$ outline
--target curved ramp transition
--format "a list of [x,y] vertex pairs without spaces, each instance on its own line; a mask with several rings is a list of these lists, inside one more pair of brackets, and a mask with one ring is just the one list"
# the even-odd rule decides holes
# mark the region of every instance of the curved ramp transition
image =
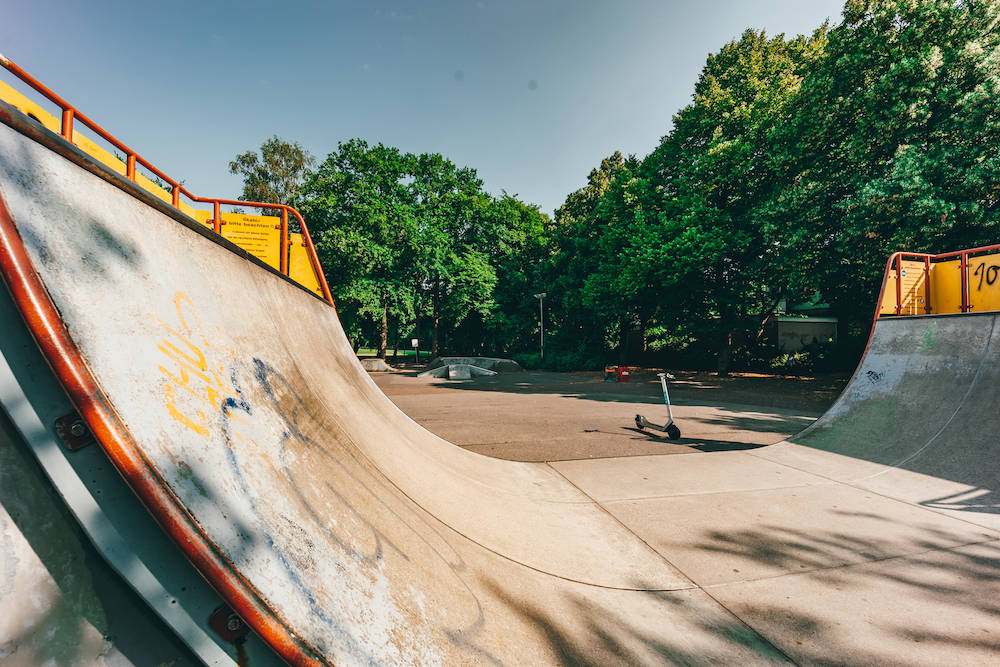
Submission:
[[1000,404],[1000,327],[997,312],[877,319],[867,353],[849,385],[829,412],[791,441],[811,448],[870,462],[861,475],[853,465],[850,472],[825,471],[836,478],[854,482],[904,500],[947,512],[979,524],[1000,529],[1000,467],[995,462],[997,447],[994,428]]
[[332,307],[99,165],[69,144],[5,107],[0,128],[0,263],[9,289],[45,357],[109,458],[161,526],[219,594],[283,658],[292,664],[371,665],[658,664],[702,655],[727,664],[781,664],[783,657],[572,484],[548,467],[488,459],[446,443],[407,419],[371,382],[355,358]]

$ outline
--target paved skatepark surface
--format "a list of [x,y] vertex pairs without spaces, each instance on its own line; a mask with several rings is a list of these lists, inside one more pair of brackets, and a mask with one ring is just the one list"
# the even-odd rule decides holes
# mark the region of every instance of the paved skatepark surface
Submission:
[[399,407],[422,426],[450,442],[471,451],[501,459],[538,462],[593,458],[750,449],[776,443],[808,427],[823,412],[772,407],[709,403],[694,397],[677,399],[678,390],[671,393],[675,417],[683,433],[678,441],[649,430],[641,431],[635,427],[634,415],[643,414],[656,423],[664,423],[668,416],[658,381],[649,381],[652,391],[634,385],[610,384],[584,375],[558,374],[532,371],[504,378],[478,378],[467,383],[412,376],[415,372],[388,375],[372,374],[373,381]]
[[[818,415],[751,406],[681,405],[676,416],[687,440],[667,444],[626,429],[638,408],[660,416],[662,403],[523,394],[537,414],[551,413],[551,443],[520,442],[522,461],[502,460],[453,445],[418,425],[387,398],[357,362],[333,308],[97,166],[73,147],[0,109],[0,253],[10,295],[3,295],[2,400],[17,436],[32,448],[70,513],[116,570],[206,664],[227,664],[218,651],[236,655],[204,626],[213,602],[197,602],[176,573],[197,568],[216,596],[253,627],[253,664],[270,664],[266,650],[295,665],[713,665],[920,666],[1000,664],[1000,522],[995,501],[993,315],[879,320],[867,358],[839,403],[798,438],[786,439]],[[5,549],[20,538],[5,520],[0,612],[44,578],[19,571],[31,548]],[[482,449],[506,445],[516,405],[499,394],[467,436]],[[98,441],[77,453],[58,445],[49,426],[69,397]],[[142,546],[152,531],[133,533],[124,504],[137,498],[187,562],[174,565],[167,547]],[[4,656],[37,643],[37,636],[0,627]],[[104,664],[99,630],[89,631],[77,664]],[[95,611],[52,604],[73,623],[74,614],[98,628]],[[135,495],[93,482],[116,469]],[[71,494],[55,469],[81,474]],[[58,377],[66,394],[41,391]],[[454,407],[479,417],[456,393]]]

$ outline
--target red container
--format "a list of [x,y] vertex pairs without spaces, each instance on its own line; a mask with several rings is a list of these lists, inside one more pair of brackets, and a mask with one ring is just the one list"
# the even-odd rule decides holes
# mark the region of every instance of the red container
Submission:
[[629,382],[629,371],[628,367],[618,366],[616,370],[618,382]]

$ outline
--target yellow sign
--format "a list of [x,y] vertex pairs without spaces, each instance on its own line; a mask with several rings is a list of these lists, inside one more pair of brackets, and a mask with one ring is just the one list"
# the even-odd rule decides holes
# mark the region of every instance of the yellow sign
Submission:
[[291,233],[289,243],[289,277],[321,297],[324,296],[317,274],[313,266],[303,234]]
[[899,269],[901,276],[897,282],[897,266],[895,262],[888,274],[882,304],[880,310],[880,315],[891,314],[897,314],[897,287],[901,287],[900,310],[898,314],[903,315],[920,315],[927,314],[926,291],[926,283],[927,279],[924,262],[903,260]]
[[[221,235],[254,256],[276,269],[280,269],[280,240],[281,218],[269,216],[255,216],[233,213],[222,213]],[[198,210],[193,212],[196,220],[209,227],[214,226],[211,220],[212,212]]]

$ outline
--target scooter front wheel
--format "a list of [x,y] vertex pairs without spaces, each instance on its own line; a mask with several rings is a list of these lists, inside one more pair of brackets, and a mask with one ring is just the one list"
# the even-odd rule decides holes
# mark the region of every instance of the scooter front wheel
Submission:
[[676,425],[672,424],[667,427],[667,434],[669,438],[675,440],[681,438],[681,433],[679,428]]

